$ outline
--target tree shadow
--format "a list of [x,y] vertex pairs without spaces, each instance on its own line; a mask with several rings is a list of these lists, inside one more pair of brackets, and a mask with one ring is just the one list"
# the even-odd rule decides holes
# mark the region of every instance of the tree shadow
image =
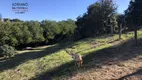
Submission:
[[29,60],[37,59],[51,54],[58,51],[67,47],[66,44],[57,44],[57,45],[49,47],[41,51],[31,52],[27,52],[20,54],[18,54],[11,58],[6,60],[1,60],[0,63],[0,71],[3,71],[9,69],[14,68],[19,65]]
[[119,79],[120,80],[125,80],[132,77],[133,76],[135,78],[142,79],[142,69],[140,69],[135,72],[124,76]]
[[[78,69],[77,70],[74,66],[74,62],[72,61],[64,64],[49,71],[41,74],[39,76],[34,78],[34,80],[51,80],[51,78],[56,76],[57,77],[68,76],[72,76],[78,72],[78,71],[81,72],[85,72],[85,71],[93,68],[94,69],[98,69],[105,65],[111,65],[118,64],[120,63],[131,59],[134,58],[139,55],[142,55],[142,46],[140,45],[134,45],[134,41],[131,39],[132,40],[125,41],[124,40],[121,44],[110,47],[103,49],[101,49],[101,50],[88,53],[88,55],[84,56],[83,59],[83,67]],[[141,41],[140,39],[139,41]]]

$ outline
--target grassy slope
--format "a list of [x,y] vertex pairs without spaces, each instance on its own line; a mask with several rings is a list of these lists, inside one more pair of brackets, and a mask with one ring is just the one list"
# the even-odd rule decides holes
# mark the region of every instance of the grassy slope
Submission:
[[[57,80],[61,79],[61,80],[65,79],[83,80],[94,79],[98,80],[109,79],[117,79],[123,76],[131,73],[136,70],[142,66],[141,62],[138,60],[142,58],[141,54],[142,50],[141,46],[136,47],[131,44],[133,41],[126,40],[132,38],[133,35],[130,31],[130,33],[122,35],[122,40],[118,40],[118,35],[111,36],[107,35],[95,38],[88,38],[80,41],[61,44],[52,45],[41,47],[35,48],[35,50],[29,51],[19,51],[18,50],[19,54],[12,58],[8,60],[0,60],[0,80],[16,80],[41,79],[57,79]],[[84,63],[82,68],[76,69],[73,64],[72,59],[69,55],[65,53],[64,49],[68,48],[69,47],[70,49],[74,49],[74,51],[82,55],[84,60]],[[141,38],[142,33],[140,30],[139,33],[139,38]],[[136,54],[134,54],[129,56],[127,52],[134,53]],[[126,71],[126,73],[120,74],[119,73],[123,72]],[[129,67],[131,69],[132,67],[132,70],[128,71]],[[120,71],[117,70],[121,69],[120,70]]]

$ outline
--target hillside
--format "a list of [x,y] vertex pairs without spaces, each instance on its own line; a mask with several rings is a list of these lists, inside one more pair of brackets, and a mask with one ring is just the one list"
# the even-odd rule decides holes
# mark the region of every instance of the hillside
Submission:
[[[121,40],[118,40],[118,35],[104,35],[99,37],[91,38],[86,38],[86,39],[75,42],[62,43],[53,45],[43,46],[35,48],[31,50],[18,51],[19,54],[12,58],[8,60],[0,59],[0,80],[53,80],[51,79],[60,80],[111,80],[117,79],[128,80],[141,80],[142,78],[142,42],[141,40],[142,36],[142,31],[138,31],[139,43],[140,44],[136,45],[134,44],[133,35],[133,33],[131,32],[123,34]],[[67,47],[82,55],[83,57],[84,62],[83,63],[83,67],[79,68],[74,67],[74,63],[71,57],[64,51]]]

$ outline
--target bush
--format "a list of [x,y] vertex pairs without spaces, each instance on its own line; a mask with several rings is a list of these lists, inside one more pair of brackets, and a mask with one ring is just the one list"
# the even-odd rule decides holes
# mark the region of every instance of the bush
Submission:
[[3,57],[12,57],[17,53],[15,49],[15,48],[12,47],[8,45],[4,45],[0,46],[0,56]]

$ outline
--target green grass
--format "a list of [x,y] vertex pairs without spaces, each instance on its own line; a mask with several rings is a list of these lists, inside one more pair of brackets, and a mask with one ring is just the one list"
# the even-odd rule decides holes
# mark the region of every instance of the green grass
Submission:
[[[0,80],[20,80],[37,79],[42,75],[46,74],[46,73],[54,71],[54,70],[63,65],[65,65],[65,67],[63,66],[60,70],[61,73],[54,74],[52,77],[54,79],[64,79],[63,77],[67,76],[65,75],[70,75],[75,69],[73,64],[72,63],[73,59],[63,50],[67,48],[73,49],[76,52],[80,54],[84,57],[90,54],[92,54],[92,52],[95,52],[103,50],[103,49],[111,47],[117,44],[113,44],[113,43],[118,42],[118,44],[122,41],[129,39],[133,37],[133,33],[131,32],[130,32],[126,34],[122,34],[122,40],[118,40],[118,35],[114,34],[116,35],[110,36],[112,35],[107,35],[94,38],[86,38],[86,39],[75,42],[72,42],[67,45],[68,44],[61,44],[51,45],[43,48],[39,47],[34,50],[26,51],[17,51],[19,52],[18,56],[16,56],[8,60],[0,60]],[[138,34],[138,38],[142,38],[142,31],[139,31]],[[88,66],[87,63],[84,65]],[[62,76],[57,76],[59,75],[64,75]],[[69,64],[71,66],[68,67]],[[70,71],[65,71],[68,70]],[[80,71],[82,71],[81,69]]]

